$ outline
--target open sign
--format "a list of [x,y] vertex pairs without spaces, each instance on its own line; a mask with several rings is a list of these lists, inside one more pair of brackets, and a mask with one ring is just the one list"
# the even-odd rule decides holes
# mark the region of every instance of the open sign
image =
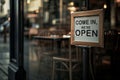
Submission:
[[99,10],[94,10],[84,11],[76,12],[71,14],[71,44],[75,45],[79,45],[92,46],[103,47],[104,36],[103,33],[103,10],[101,9],[97,9]]

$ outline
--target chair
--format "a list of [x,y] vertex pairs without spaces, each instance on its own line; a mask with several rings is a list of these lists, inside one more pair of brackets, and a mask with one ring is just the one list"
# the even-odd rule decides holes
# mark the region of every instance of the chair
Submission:
[[[59,57],[61,56],[56,57],[54,56],[52,57],[53,61],[52,59],[53,63],[52,68],[52,80],[56,79],[55,78],[55,72],[58,71],[68,71],[69,75],[69,80],[72,80],[72,72],[75,71],[80,71],[80,67],[79,67],[81,63],[81,58],[77,56],[79,56],[82,55],[78,52],[80,52],[80,49],[77,47],[73,45],[70,45],[70,43],[66,44],[68,45],[69,44],[68,48],[68,52],[66,48],[65,49],[65,53],[63,53],[64,57]],[[65,54],[66,52],[66,56]]]
[[111,63],[112,56],[113,56],[117,46],[117,44],[118,32],[115,30],[111,30],[113,29],[109,30],[108,30],[104,32],[104,48],[94,48],[94,50],[93,50],[96,56],[97,57],[95,57],[98,64],[99,65],[106,64],[110,65]]
[[29,37],[28,35],[29,39],[31,39],[33,37],[31,36],[38,35],[38,29],[36,28],[30,28],[28,33]]

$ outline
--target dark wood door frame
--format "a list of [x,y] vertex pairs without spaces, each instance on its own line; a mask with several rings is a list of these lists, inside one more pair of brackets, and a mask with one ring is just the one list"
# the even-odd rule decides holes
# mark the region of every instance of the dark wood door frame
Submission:
[[8,80],[26,80],[26,71],[24,69],[24,64],[23,66],[24,62],[24,57],[23,53],[24,55],[23,51],[24,47],[23,45],[24,35],[23,36],[24,28],[23,30],[24,26],[24,22],[23,24],[24,20],[24,0],[10,0],[10,19],[11,17],[10,24],[10,63],[8,69]]

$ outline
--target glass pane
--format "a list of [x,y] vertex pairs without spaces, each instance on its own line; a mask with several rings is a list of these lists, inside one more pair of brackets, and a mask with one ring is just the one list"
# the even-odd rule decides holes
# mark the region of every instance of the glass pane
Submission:
[[[87,9],[85,3],[85,1],[90,1],[90,9],[104,9],[105,14],[104,15],[104,26],[105,30],[107,30],[111,28],[111,23],[115,18],[115,11],[110,8],[113,7],[113,8],[116,6],[112,6],[110,5],[114,4],[113,0],[68,0],[26,0],[25,3],[25,15],[24,13],[25,17],[24,22],[25,23],[24,28],[24,63],[25,69],[27,73],[27,79],[30,80],[51,80],[52,78],[52,67],[53,65],[52,60],[54,56],[60,56],[57,54],[53,54],[56,53],[60,53],[60,42],[62,46],[61,52],[62,50],[63,52],[61,53],[68,53],[68,48],[65,46],[68,46],[67,42],[61,41],[61,42],[48,39],[48,37],[58,38],[59,37],[69,37],[71,32],[71,24],[70,26],[71,20],[71,13],[79,11],[86,10]],[[107,65],[102,63],[103,60],[104,62],[106,57],[108,61],[108,64],[110,61],[108,58],[111,56],[102,56],[103,57],[101,61],[101,55],[102,54],[92,54],[94,55],[89,58],[94,58],[93,63],[90,64],[90,76],[91,80],[95,78],[98,79],[110,79],[111,77],[110,69],[109,68],[111,67],[110,64]],[[82,78],[83,75],[81,65],[79,68],[81,71],[75,72],[74,71],[72,76],[74,79],[72,80],[77,80]],[[63,70],[61,77],[62,77],[61,80],[69,80],[70,77],[69,76],[68,72],[64,72]],[[82,56],[80,53],[81,53],[81,50],[77,50],[79,52],[78,54],[81,56],[80,59],[82,59]],[[76,50],[76,47],[73,47],[72,49],[74,54]],[[41,39],[37,39],[33,38],[36,36],[40,36]],[[59,74],[60,73],[56,71],[56,73],[54,74]],[[57,75],[56,75],[55,76],[56,80],[57,80]],[[112,17],[114,17],[114,19],[109,19]],[[73,54],[75,55],[71,57],[75,57],[77,55]],[[66,47],[66,50],[64,50],[64,47]],[[114,15],[110,15],[114,13]],[[119,15],[116,16],[119,17]],[[76,64],[75,68],[77,66]],[[94,68],[94,69],[91,68],[95,67]],[[119,10],[119,5],[118,8]],[[98,75],[101,74],[103,75]],[[44,40],[43,38],[44,36]]]
[[10,56],[9,45],[9,35],[10,31],[9,33],[10,29],[10,24],[9,11],[10,11],[9,8],[10,10],[9,5],[9,0],[1,0],[0,3],[0,80],[8,80],[8,75],[7,77],[8,73],[8,68]]

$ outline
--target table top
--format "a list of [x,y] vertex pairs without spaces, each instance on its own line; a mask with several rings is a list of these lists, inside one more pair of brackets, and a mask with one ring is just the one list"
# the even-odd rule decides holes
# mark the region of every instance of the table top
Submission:
[[70,36],[62,36],[52,35],[50,36],[33,36],[33,39],[37,39],[50,40],[66,40],[70,39]]

